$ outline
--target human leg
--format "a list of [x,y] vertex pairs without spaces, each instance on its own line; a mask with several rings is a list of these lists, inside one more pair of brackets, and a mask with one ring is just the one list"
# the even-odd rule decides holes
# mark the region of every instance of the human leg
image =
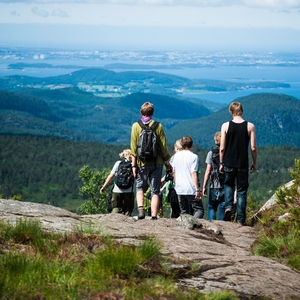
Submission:
[[144,203],[144,192],[142,191],[137,191],[136,194],[137,205],[138,215],[138,219],[143,219],[145,218]]
[[224,220],[225,210],[225,206],[224,193],[224,189],[219,189],[219,196],[218,200],[219,208],[218,220]]
[[215,220],[216,218],[216,214],[218,206],[218,202],[216,198],[216,189],[210,188],[209,192],[208,207],[208,220]]
[[158,212],[159,208],[159,195],[152,195],[151,206],[151,217],[157,217]]
[[170,189],[169,188],[168,199],[170,200],[171,210],[171,218],[178,218],[180,215],[180,209],[179,205],[178,196],[174,188]]
[[191,205],[193,209],[194,214],[193,214],[195,218],[203,218],[204,216],[204,209],[203,205],[202,200],[196,200],[194,195],[188,195],[189,202]]
[[225,174],[224,187],[224,202],[225,200],[224,206],[225,210],[224,219],[226,221],[231,221],[231,211],[233,206],[234,196],[234,189],[235,183],[236,169],[234,168],[230,168],[225,166],[224,169]]
[[237,222],[244,225],[246,220],[246,213],[247,197],[248,185],[249,187],[248,178],[248,169],[238,169],[237,176],[237,202],[236,206],[237,214]]
[[178,199],[180,210],[180,215],[189,214],[189,201],[187,197],[187,195],[178,195]]
[[159,198],[161,182],[162,173],[163,165],[159,164],[160,165],[149,166],[149,171],[150,169],[149,176],[150,186],[152,198],[151,199],[151,216],[152,218],[156,218],[158,213],[160,200]]
[[145,217],[144,204],[144,194],[147,190],[148,188],[148,184],[149,168],[148,168],[145,166],[138,168],[138,172],[136,180],[136,196],[138,215],[138,219],[144,219]]
[[132,192],[130,193],[124,193],[124,198],[123,213],[128,216],[131,216],[132,212],[134,208],[134,193]]
[[122,213],[123,202],[122,193],[113,193],[112,196],[112,213]]

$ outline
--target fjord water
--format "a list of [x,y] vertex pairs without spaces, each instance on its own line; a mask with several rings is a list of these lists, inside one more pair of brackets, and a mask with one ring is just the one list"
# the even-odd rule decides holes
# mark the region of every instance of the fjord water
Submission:
[[173,70],[160,70],[162,72],[185,77],[192,79],[206,79],[221,80],[231,82],[238,82],[249,83],[271,81],[290,84],[290,88],[254,89],[249,89],[237,91],[219,92],[206,92],[199,94],[184,94],[184,96],[193,98],[206,99],[214,102],[225,103],[229,103],[239,97],[247,96],[256,93],[277,93],[290,95],[300,100],[300,67],[276,66],[263,66],[259,67],[253,66],[220,66],[215,68],[205,68]]
[[[300,100],[300,66],[237,66],[224,66],[191,68],[169,69],[147,69],[147,71],[153,71],[185,77],[191,79],[205,79],[220,80],[232,82],[254,83],[257,82],[271,81],[291,84],[289,88],[257,89],[247,89],[239,91],[217,92],[209,92],[205,91],[200,93],[192,94],[187,94],[183,93],[182,96],[195,99],[202,99],[225,104],[229,103],[237,98],[256,93],[275,93],[286,94],[295,97]],[[0,60],[0,77],[15,75],[24,75],[36,77],[43,77],[54,76],[72,73],[79,69],[69,69],[60,67],[56,68],[26,68],[21,70],[15,69],[7,69],[8,65],[16,63],[16,60]],[[77,60],[58,60],[44,61],[53,65],[75,65],[89,67],[102,67],[113,62],[112,60],[98,62],[100,61],[76,59]],[[112,71],[118,72],[122,72],[125,70],[117,69],[112,69]],[[135,69],[131,71],[145,71],[145,69]],[[31,61],[26,61],[26,63],[38,63],[33,60]],[[127,61],[123,63],[129,64],[130,62]],[[126,69],[128,72],[130,69]]]

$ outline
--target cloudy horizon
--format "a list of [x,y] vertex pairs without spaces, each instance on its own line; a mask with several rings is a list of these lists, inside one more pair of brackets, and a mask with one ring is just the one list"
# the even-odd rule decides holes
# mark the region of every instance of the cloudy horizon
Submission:
[[0,0],[0,46],[50,46],[67,48],[69,47],[127,49],[179,49],[183,50],[212,49],[220,50],[224,49],[244,49],[272,51],[300,51],[300,0],[246,0],[242,1],[232,0],[223,1],[217,0],[101,0]]

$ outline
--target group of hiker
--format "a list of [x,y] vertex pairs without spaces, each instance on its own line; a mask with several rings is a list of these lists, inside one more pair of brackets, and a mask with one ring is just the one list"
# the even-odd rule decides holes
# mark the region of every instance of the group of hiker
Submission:
[[[238,224],[245,225],[249,171],[256,172],[257,150],[256,143],[255,126],[243,119],[243,105],[238,102],[232,102],[229,106],[229,111],[232,117],[231,121],[222,124],[221,131],[216,133],[214,137],[215,143],[205,159],[206,169],[204,176],[202,190],[198,179],[199,157],[192,151],[193,141],[190,136],[184,136],[174,144],[174,152],[172,157],[168,151],[166,137],[162,123],[153,120],[154,106],[151,102],[145,102],[140,109],[141,119],[132,125],[131,134],[130,149],[125,149],[120,155],[121,160],[116,162],[100,190],[102,194],[113,179],[114,185],[112,192],[112,213],[122,213],[131,217],[134,207],[134,194],[136,198],[138,219],[144,219],[146,214],[144,204],[145,193],[149,191],[151,206],[149,213],[152,220],[156,220],[162,204],[162,192],[167,191],[167,201],[171,203],[171,209],[170,218],[188,214],[200,219],[204,217],[204,209],[202,201],[202,196],[208,196],[208,220],[217,219],[231,222],[235,217]],[[249,167],[248,154],[249,143],[252,159],[252,163]],[[165,167],[165,176],[162,175]]]

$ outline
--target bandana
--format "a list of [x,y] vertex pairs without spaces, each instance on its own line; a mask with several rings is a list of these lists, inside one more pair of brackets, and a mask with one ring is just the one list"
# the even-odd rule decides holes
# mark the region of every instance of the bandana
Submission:
[[142,116],[141,121],[146,124],[149,124],[147,123],[151,122],[152,118],[153,117],[147,116]]

